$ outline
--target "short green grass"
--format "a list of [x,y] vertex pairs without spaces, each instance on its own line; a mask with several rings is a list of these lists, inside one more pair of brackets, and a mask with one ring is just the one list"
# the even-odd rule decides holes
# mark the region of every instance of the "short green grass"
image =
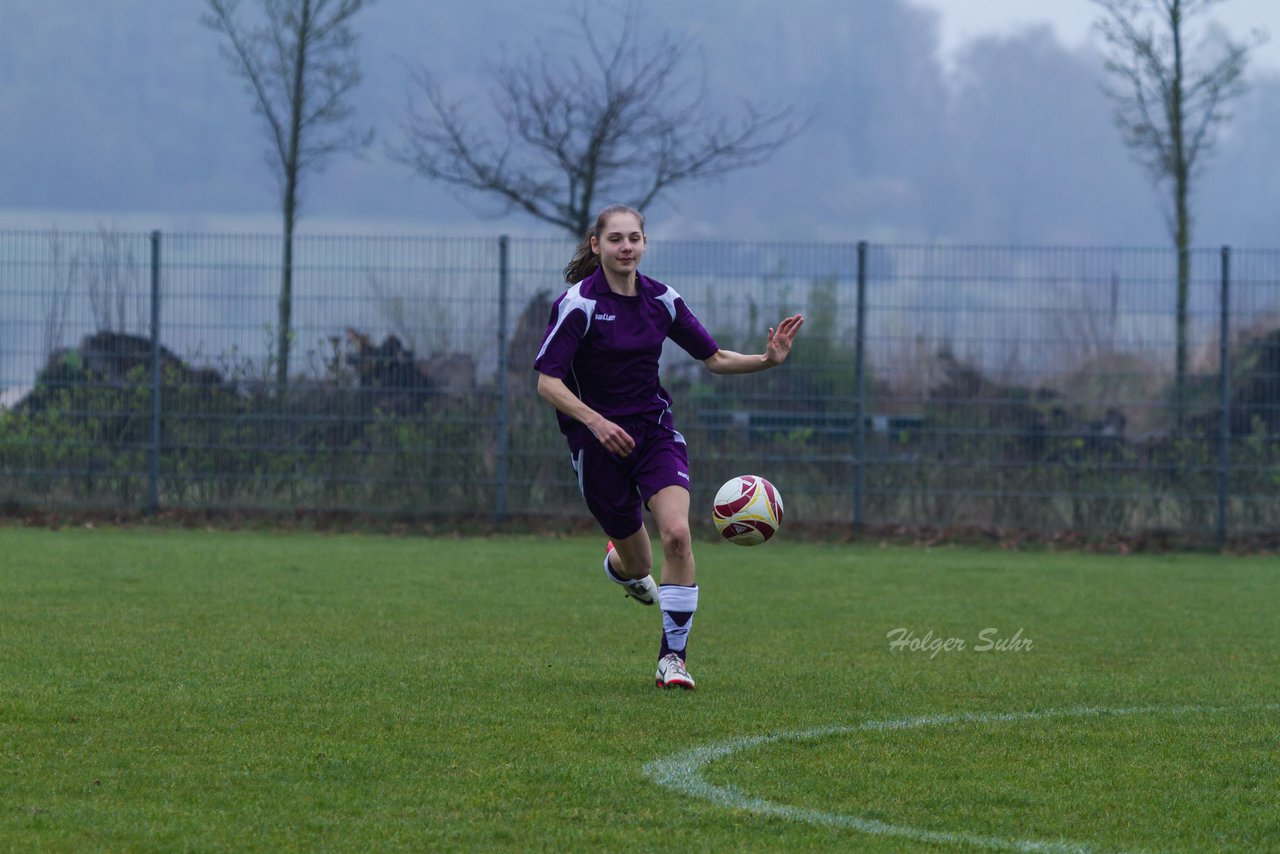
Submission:
[[[1204,707],[1207,711],[962,722],[768,743],[712,762],[703,772],[708,783],[801,809],[971,837],[1076,841],[1103,850],[1260,850],[1280,846],[1280,622],[1280,568],[1272,557],[1127,556],[808,544],[779,540],[757,550],[700,542],[698,556],[702,598],[690,645],[697,692],[659,692],[651,686],[660,616],[623,598],[600,574],[600,538],[421,539],[347,534],[0,528],[0,851],[358,851],[385,850],[895,851],[963,848],[750,812],[662,788],[644,770],[653,760],[726,739],[931,715],[1014,713],[1084,707]],[[895,628],[921,639],[964,641],[964,649],[891,648]],[[978,651],[983,634],[1024,641],[1018,649]]]

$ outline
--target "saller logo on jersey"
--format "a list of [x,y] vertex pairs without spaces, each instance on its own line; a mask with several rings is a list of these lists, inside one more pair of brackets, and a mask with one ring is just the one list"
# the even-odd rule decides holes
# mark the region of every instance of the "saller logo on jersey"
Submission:
[[596,314],[595,317],[596,320],[607,321],[614,321],[616,318],[616,316],[612,314]]

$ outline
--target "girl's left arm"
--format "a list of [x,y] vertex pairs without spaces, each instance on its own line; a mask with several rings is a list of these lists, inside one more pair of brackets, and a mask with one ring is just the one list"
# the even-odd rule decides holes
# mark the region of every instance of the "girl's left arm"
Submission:
[[803,323],[803,316],[796,314],[781,321],[776,329],[770,327],[766,347],[764,354],[748,355],[722,349],[718,350],[703,362],[709,370],[718,374],[737,374],[757,372],[782,364],[788,357],[796,334]]

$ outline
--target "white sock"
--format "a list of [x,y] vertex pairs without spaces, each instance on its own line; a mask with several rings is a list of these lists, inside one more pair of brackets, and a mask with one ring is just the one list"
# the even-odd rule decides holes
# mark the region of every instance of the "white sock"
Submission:
[[688,636],[692,626],[694,613],[697,608],[699,588],[695,585],[689,586],[664,584],[659,587],[659,600],[663,621],[663,633],[659,656],[661,658],[670,653],[674,653],[684,660],[686,656]]

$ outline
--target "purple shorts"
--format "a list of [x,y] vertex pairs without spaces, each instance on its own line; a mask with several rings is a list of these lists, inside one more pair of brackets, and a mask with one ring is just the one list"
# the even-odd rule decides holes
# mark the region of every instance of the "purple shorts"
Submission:
[[607,535],[615,540],[634,535],[643,525],[642,513],[651,497],[662,489],[674,485],[689,489],[687,448],[680,434],[658,424],[646,421],[617,421],[636,440],[636,447],[628,457],[622,458],[606,450],[597,442],[591,442],[572,457],[580,489],[592,514]]

